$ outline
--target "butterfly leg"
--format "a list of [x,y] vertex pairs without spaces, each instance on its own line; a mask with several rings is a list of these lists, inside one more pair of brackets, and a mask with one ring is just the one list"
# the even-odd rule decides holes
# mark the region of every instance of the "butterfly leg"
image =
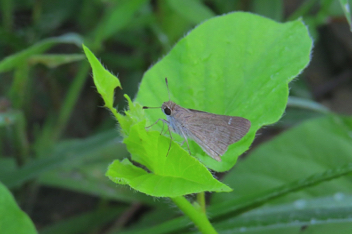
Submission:
[[185,134],[182,130],[181,128],[180,130],[181,132],[184,139],[186,139],[181,143],[181,147],[184,143],[185,141],[187,144],[188,149],[190,156],[191,154],[191,153],[189,145],[187,138]]
[[[167,120],[163,119],[159,119],[158,122],[159,120],[163,122],[163,129],[164,128],[165,123],[167,125],[170,136],[170,141],[168,150],[166,155],[167,157],[171,148],[171,144],[173,139],[172,136],[169,123]],[[162,132],[163,130],[162,128]]]
[[161,131],[160,134],[161,136],[162,134],[162,133],[164,130],[165,123],[166,122],[162,121],[163,122],[163,126]]
[[171,148],[172,136],[171,131],[169,125],[167,125],[170,136],[170,142],[167,154],[166,156],[168,156],[168,154]]
[[165,124],[169,125],[169,122],[167,120],[163,119],[158,119],[156,122],[151,125],[145,128],[147,129],[155,125],[156,124],[160,121],[164,122],[163,123],[163,127],[160,133],[160,136],[162,134],[164,127]]
[[168,129],[170,136],[170,142],[168,150],[166,155],[167,157],[171,148],[172,137],[171,132],[169,125],[169,122],[167,120],[163,119],[158,119],[156,122],[151,125],[145,128],[147,129],[153,126],[159,122],[160,121],[164,122],[163,123],[163,127],[160,133],[160,135],[162,134],[164,127],[165,124],[167,124]]

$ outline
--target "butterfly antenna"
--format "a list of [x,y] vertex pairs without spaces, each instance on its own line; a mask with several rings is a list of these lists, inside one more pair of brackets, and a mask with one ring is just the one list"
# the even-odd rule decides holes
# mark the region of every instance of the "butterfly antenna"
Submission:
[[162,107],[151,107],[143,106],[142,109],[160,109]]
[[169,100],[170,102],[171,100],[170,93],[168,83],[168,81],[166,77],[165,80],[168,92]]

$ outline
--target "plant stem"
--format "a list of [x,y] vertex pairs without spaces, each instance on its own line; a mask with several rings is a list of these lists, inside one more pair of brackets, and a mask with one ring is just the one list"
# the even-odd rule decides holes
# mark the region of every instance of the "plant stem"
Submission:
[[[176,205],[181,209],[183,213],[189,217],[197,227],[203,234],[217,234],[216,230],[214,228],[208,219],[205,213],[200,209],[198,209],[191,204],[185,197],[181,196],[179,197],[175,197],[171,198]],[[203,196],[204,198],[204,194],[203,192]]]
[[15,143],[17,150],[16,154],[15,152],[16,159],[18,166],[22,166],[28,162],[29,160],[29,145],[27,137],[26,128],[26,120],[24,115],[22,111],[16,111],[16,122],[14,123],[15,139]]
[[203,192],[201,192],[197,194],[197,201],[203,213],[206,213],[205,197],[205,193]]
[[14,5],[14,1],[8,0],[4,0],[2,1],[1,2],[1,7],[0,5],[2,16],[2,24],[5,31],[9,32],[13,31],[13,27],[14,23],[13,21],[14,17],[13,18]]
[[53,140],[54,142],[60,137],[66,126],[70,116],[71,115],[76,104],[84,84],[84,83],[89,76],[87,75],[89,70],[89,64],[85,61],[81,63],[81,64],[75,78],[74,78],[73,82],[70,87],[60,111],[53,135]]

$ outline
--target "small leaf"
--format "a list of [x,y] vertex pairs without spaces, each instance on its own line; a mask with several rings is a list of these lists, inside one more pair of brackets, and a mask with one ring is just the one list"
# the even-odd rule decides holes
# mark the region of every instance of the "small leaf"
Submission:
[[118,87],[122,88],[119,79],[113,75],[107,70],[106,70],[95,56],[86,46],[82,45],[85,53],[88,59],[93,71],[93,79],[99,93],[102,97],[105,103],[105,107],[109,108],[116,117],[118,114],[116,110],[113,106],[114,88]]
[[[204,165],[184,151],[178,144],[172,143],[169,156],[167,155],[169,139],[159,134],[161,133],[154,131],[150,131],[146,132],[145,127],[145,122],[140,122],[132,127],[129,135],[124,141],[132,155],[133,160],[147,167],[150,173],[143,169],[135,166],[127,159],[120,162],[116,159],[110,166],[106,174],[113,182],[121,184],[127,184],[139,191],[152,196],[163,197],[175,197],[187,194],[207,191],[228,192],[232,189],[216,180]],[[158,139],[156,142],[154,139]]]
[[125,115],[118,114],[117,119],[121,127],[121,129],[122,133],[126,136],[128,136],[131,128],[133,125],[142,121],[146,122],[145,121],[144,111],[142,110],[142,106],[137,103],[133,103],[129,97],[126,94],[124,95],[128,102],[129,110],[125,111]]

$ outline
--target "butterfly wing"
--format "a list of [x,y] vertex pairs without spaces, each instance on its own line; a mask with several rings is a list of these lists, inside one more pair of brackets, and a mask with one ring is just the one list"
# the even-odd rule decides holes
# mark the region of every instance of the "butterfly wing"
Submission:
[[240,117],[222,115],[218,115],[210,113],[194,110],[191,109],[190,111],[198,113],[193,117],[187,121],[187,135],[199,144],[204,151],[210,156],[216,160],[221,161],[221,157],[227,150],[228,146],[238,141],[246,135],[249,130],[251,125],[250,121],[244,118]]

